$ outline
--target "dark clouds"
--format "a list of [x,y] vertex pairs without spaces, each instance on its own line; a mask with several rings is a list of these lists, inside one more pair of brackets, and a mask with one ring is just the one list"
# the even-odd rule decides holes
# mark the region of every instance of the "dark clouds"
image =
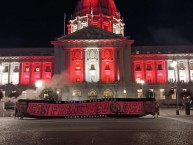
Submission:
[[[193,2],[190,0],[181,1],[183,0],[115,0],[117,7],[124,19],[125,23],[125,35],[129,36],[136,41],[135,45],[174,45],[193,44]],[[10,0],[5,1],[1,2],[0,17],[1,21],[0,26],[0,47],[51,47],[50,42],[56,37],[60,37],[63,33],[64,30],[63,25],[63,17],[65,11],[67,14],[67,19],[69,19],[75,8],[76,4],[78,0],[72,0],[68,1],[64,0],[21,0],[16,1]]]
[[187,37],[183,37],[181,33],[178,29],[172,28],[174,29],[170,28],[161,28],[157,29],[153,28],[149,28],[150,32],[153,37],[152,36],[152,41],[157,44],[164,45],[191,45],[191,42],[187,39],[185,38]]

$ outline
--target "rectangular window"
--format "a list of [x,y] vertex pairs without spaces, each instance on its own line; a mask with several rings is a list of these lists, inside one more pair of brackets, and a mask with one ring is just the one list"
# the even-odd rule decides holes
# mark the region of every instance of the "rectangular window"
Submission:
[[171,95],[172,99],[172,100],[176,100],[176,94],[175,93]]
[[12,71],[15,72],[19,72],[19,66],[15,66],[14,70]]
[[4,66],[3,72],[8,72],[9,71],[9,67],[8,66]]
[[142,89],[138,89],[137,92],[137,94],[138,98],[142,98]]
[[27,66],[24,68],[24,72],[29,72],[30,70],[29,66]]
[[140,65],[141,64],[136,64],[136,69],[137,71],[141,70]]
[[152,64],[147,64],[147,66],[146,70],[152,70],[151,65]]
[[45,72],[51,72],[51,67],[50,66],[46,66]]
[[158,64],[158,68],[156,69],[160,70],[163,70],[162,65],[163,64]]
[[80,66],[76,66],[75,70],[78,71],[80,71],[80,69],[81,71]]
[[91,64],[90,70],[96,70],[95,67],[95,65],[93,64]]
[[168,62],[168,69],[170,70],[174,70],[174,67],[172,67],[172,62],[170,62],[172,61]]
[[181,70],[185,70],[185,68],[184,63],[180,62],[179,65],[179,69]]
[[106,70],[111,70],[108,64],[107,66],[106,64],[105,69]]
[[190,65],[190,70],[193,70],[193,62],[191,62]]
[[160,99],[163,100],[165,99],[165,90],[164,89],[160,89]]
[[147,79],[147,83],[151,83],[153,81],[149,79],[148,81]]
[[108,26],[106,25],[105,24],[104,28],[107,32],[108,30]]
[[40,67],[38,65],[35,69],[35,72],[40,72]]

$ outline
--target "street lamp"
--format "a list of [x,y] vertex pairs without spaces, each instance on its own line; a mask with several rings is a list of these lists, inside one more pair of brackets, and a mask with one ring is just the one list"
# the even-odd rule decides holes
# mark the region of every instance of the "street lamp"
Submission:
[[37,90],[38,88],[42,87],[43,83],[42,80],[38,80],[35,82],[36,92],[36,98],[38,97],[37,93],[38,95]]
[[143,86],[145,82],[144,80],[140,80],[140,84],[142,85],[142,98],[144,98],[144,95]]
[[123,91],[125,97],[126,99],[126,92],[127,92],[125,88]]
[[175,82],[174,87],[174,91],[176,99],[176,115],[179,115],[179,104],[177,92],[177,85],[176,72],[177,61],[173,61],[171,64],[171,67],[175,68],[174,69],[174,84]]
[[59,101],[59,95],[60,91],[58,90],[56,91],[57,95],[57,101]]

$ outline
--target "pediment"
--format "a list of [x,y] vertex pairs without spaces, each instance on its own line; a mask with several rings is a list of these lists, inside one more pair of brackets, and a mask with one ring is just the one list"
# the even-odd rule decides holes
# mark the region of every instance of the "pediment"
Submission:
[[112,33],[102,29],[95,26],[90,26],[86,27],[73,33],[63,36],[59,38],[58,39],[58,40],[62,40],[77,39],[85,39],[83,40],[87,39],[89,40],[90,39],[123,39],[124,37],[120,35]]

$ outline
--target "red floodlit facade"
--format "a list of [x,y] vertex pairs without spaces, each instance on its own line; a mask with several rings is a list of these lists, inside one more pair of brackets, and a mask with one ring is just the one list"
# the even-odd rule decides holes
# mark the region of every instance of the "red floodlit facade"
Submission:
[[101,64],[101,81],[104,82],[114,82],[116,77],[115,74],[115,60],[114,55],[115,57],[114,48],[101,48],[101,60],[100,58]]
[[46,81],[51,81],[51,80],[53,73],[53,66],[52,68],[53,64],[52,62],[43,62],[42,67],[42,79]]
[[[140,80],[144,80],[145,82],[149,84],[160,83],[166,83],[167,81],[167,71],[166,60],[145,59],[144,61],[144,55],[133,55],[133,58],[135,58],[133,62],[133,72],[134,76],[133,78],[133,82],[138,83],[139,83]],[[161,56],[157,55],[152,55],[152,58],[158,58]],[[149,55],[146,56],[150,57]]]
[[[131,46],[134,42],[134,40],[124,36],[124,30],[125,24],[118,11],[113,0],[79,0],[79,2],[74,13],[67,24],[68,34],[65,34],[51,42],[55,48],[48,48],[52,50],[48,55],[44,55],[48,50],[46,49],[40,53],[41,49],[39,49],[36,53],[34,48],[28,55],[24,54],[23,56],[19,54],[18,57],[9,57],[10,60],[6,61],[7,57],[3,57],[9,53],[5,52],[0,58],[1,64],[6,70],[0,70],[0,85],[14,82],[14,84],[18,84],[25,87],[34,85],[37,80],[43,80],[50,83],[54,77],[52,75],[62,75],[61,80],[63,86],[59,88],[55,88],[62,92],[66,93],[69,98],[65,98],[66,100],[73,99],[79,96],[78,100],[101,98],[132,97],[142,97],[147,90],[151,90],[159,97],[164,99],[164,95],[175,81],[176,80],[185,83],[193,82],[193,54],[189,53],[183,55],[178,52],[184,50],[192,50],[192,46],[171,47],[167,46]],[[191,85],[184,87],[186,85],[181,85],[178,91],[193,87]],[[172,60],[177,60],[177,65],[175,69],[171,67]],[[24,53],[24,49],[19,51]],[[174,96],[172,100],[176,100]],[[18,56],[14,54],[13,56]]]
[[146,74],[145,78],[146,82],[151,83],[155,83],[155,64],[154,60],[146,60],[145,63],[145,74]]
[[133,64],[134,68],[133,66],[134,73],[133,71],[134,75],[133,80],[134,78],[133,82],[137,83],[137,81],[142,80],[146,79],[145,78],[144,71],[145,73],[144,68],[144,61],[136,60],[137,61],[133,61]]
[[[53,74],[53,56],[42,56],[40,57],[36,56],[32,56],[27,59],[23,57],[21,57],[20,61],[23,61],[20,64],[20,69],[19,73],[20,75],[20,79],[19,81],[20,85],[25,85],[23,86],[30,85],[35,85],[35,82],[38,80],[51,81]],[[39,61],[40,60],[42,61]]]
[[157,83],[166,83],[167,81],[167,70],[166,67],[167,69],[166,62],[165,60],[157,60],[156,63],[156,77]]
[[41,62],[32,62],[31,66],[32,64],[31,75],[31,84],[35,84],[36,81],[41,79],[41,73],[42,69],[41,66]]
[[29,62],[22,62],[21,65],[21,71],[20,75],[21,73],[20,80],[20,84],[23,85],[29,85],[30,83],[30,77],[31,63]]
[[79,82],[79,83],[84,81],[84,62],[83,49],[79,48],[71,48],[70,53],[70,82],[73,83]]
[[[70,83],[80,83],[85,81],[85,73],[86,75],[85,68],[85,60],[84,49],[82,48],[71,48],[69,52],[70,52],[70,61],[67,60],[68,57],[66,57],[66,66],[67,66],[69,61],[70,70],[68,74],[70,75]],[[115,82],[116,79],[114,78],[118,78],[119,72],[117,71],[116,73],[115,68],[115,54],[114,50],[116,50],[112,47],[105,47],[100,48],[100,81],[103,82]],[[114,75],[117,74],[117,76]]]

